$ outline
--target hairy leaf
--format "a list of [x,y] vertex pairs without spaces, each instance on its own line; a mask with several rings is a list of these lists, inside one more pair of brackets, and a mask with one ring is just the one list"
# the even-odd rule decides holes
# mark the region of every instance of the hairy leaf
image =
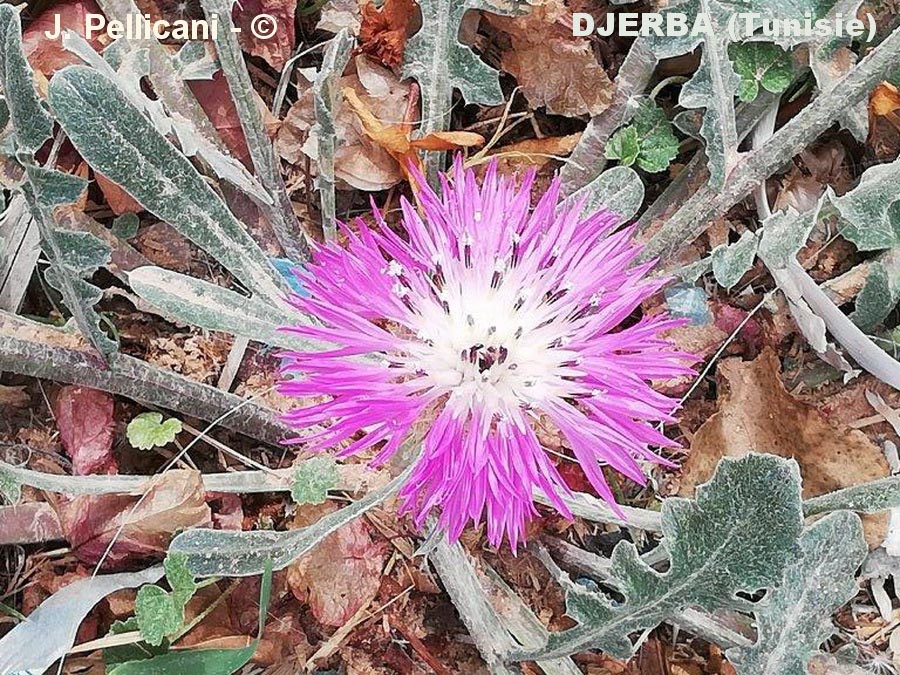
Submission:
[[806,529],[800,537],[800,554],[785,570],[781,584],[756,611],[758,638],[752,647],[727,650],[727,657],[741,675],[807,675],[809,660],[834,631],[831,615],[857,593],[856,571],[868,552],[859,516],[843,511],[826,516]]
[[616,213],[625,221],[630,220],[637,212],[643,201],[645,192],[643,183],[637,173],[629,167],[620,166],[608,169],[588,184],[574,193],[567,199],[569,203],[584,199],[584,213],[592,213],[601,208],[606,208]]
[[268,560],[276,571],[282,569],[347,522],[361,515],[397,491],[412,470],[412,465],[382,488],[370,493],[352,504],[325,516],[308,527],[283,532],[263,531],[230,532],[221,530],[201,529],[192,529],[177,535],[170,545],[170,552],[180,552],[186,556],[188,569],[196,576],[252,576],[260,573]]
[[5,100],[14,131],[16,144],[19,150],[32,154],[38,150],[51,135],[52,129],[52,120],[40,102],[34,89],[33,71],[22,51],[22,40],[21,23],[18,11],[10,4],[0,4],[0,88],[5,94]]
[[132,271],[129,275],[129,283],[138,295],[175,318],[206,329],[220,331],[249,338],[265,344],[304,351],[311,349],[311,342],[281,330],[284,326],[308,324],[309,320],[303,316],[255,298],[249,298],[211,283],[157,267],[145,266]]
[[864,286],[857,297],[855,310],[851,316],[854,322],[865,331],[871,331],[888,316],[897,305],[900,300],[900,247],[896,247],[889,252],[884,259],[873,262]]
[[323,456],[310,459],[300,463],[296,468],[294,479],[291,489],[291,496],[296,504],[319,504],[326,501],[328,491],[336,487],[339,480],[336,462],[330,457]]
[[752,101],[757,97],[760,87],[774,94],[779,94],[786,90],[793,78],[793,63],[789,54],[783,49],[775,44],[756,41],[746,42],[729,46],[729,54],[733,62],[735,70],[741,81],[737,96],[744,102]]
[[86,182],[81,178],[28,164],[26,171],[28,182],[23,192],[39,230],[43,249],[51,264],[45,271],[45,278],[50,285],[61,293],[64,304],[71,313],[78,327],[93,347],[106,359],[117,350],[117,345],[99,326],[100,318],[93,307],[102,295],[101,290],[81,278],[108,262],[110,254],[108,247],[98,239],[88,233],[59,231],[55,213],[58,207],[75,202],[86,187]]
[[839,212],[841,219],[841,234],[855,244],[862,251],[876,250],[900,246],[900,194],[897,190],[897,183],[900,178],[900,158],[892,162],[872,167],[866,170],[855,188],[839,197],[826,193],[831,203]]
[[795,259],[799,251],[804,247],[817,219],[817,209],[800,214],[791,207],[784,211],[780,211],[773,214],[764,221],[759,244],[759,256],[771,269],[784,269]]
[[136,448],[146,450],[156,447],[162,447],[174,441],[178,433],[182,432],[182,425],[180,420],[172,418],[163,421],[162,413],[152,412],[146,412],[137,415],[127,424],[126,433],[129,443]]
[[758,240],[754,232],[747,231],[733,244],[720,246],[714,249],[711,254],[713,274],[717,282],[726,289],[731,289],[753,265],[756,255],[758,244]]
[[[421,131],[423,135],[448,128],[453,88],[459,89],[467,103],[478,103],[486,105],[497,105],[503,102],[498,72],[482,61],[470,48],[459,41],[460,24],[466,11],[476,9],[499,13],[508,13],[501,7],[504,1],[476,0],[417,0],[422,14],[422,28],[407,41],[401,75],[418,80],[422,96]],[[440,163],[440,155],[436,153],[427,155],[426,162],[429,177],[435,176]]]
[[313,88],[313,96],[316,121],[309,134],[317,140],[316,151],[316,186],[320,193],[323,229],[327,239],[334,239],[336,235],[335,210],[335,155],[337,142],[334,112],[341,95],[339,81],[349,60],[355,41],[346,29],[342,29],[329,43],[325,53],[322,66],[317,75]]
[[283,282],[262,251],[216,193],[210,188],[192,165],[155,127],[104,74],[83,66],[69,66],[55,75],[49,86],[50,104],[64,130],[82,155],[93,167],[121,186],[146,208],[167,222],[213,256],[245,285],[265,298],[276,301],[282,297]]
[[607,597],[570,582],[567,592],[567,612],[580,623],[575,628],[552,634],[545,649],[512,654],[516,661],[555,658],[590,648],[602,649],[619,658],[628,658],[634,653],[628,634],[653,627],[689,606],[709,611],[729,607],[746,608],[747,603],[736,597],[737,592],[751,592],[779,585],[785,566],[794,556],[802,525],[799,469],[795,462],[767,455],[750,454],[737,460],[723,459],[711,480],[696,490],[696,499],[669,498],[663,503],[662,514],[664,539],[671,561],[668,571],[661,574],[643,562],[632,543],[619,543],[612,553],[610,571],[613,583],[625,597],[625,602],[616,605]]

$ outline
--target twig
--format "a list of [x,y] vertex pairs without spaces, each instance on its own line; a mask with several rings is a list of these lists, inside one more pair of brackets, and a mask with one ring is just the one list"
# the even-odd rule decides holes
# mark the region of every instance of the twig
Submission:
[[710,223],[751,192],[758,184],[776,171],[831,125],[851,105],[862,98],[894,67],[900,54],[900,31],[895,31],[841,79],[830,93],[820,95],[775,134],[765,146],[743,155],[726,179],[724,187],[718,191],[706,184],[697,190],[649,241],[642,254],[644,260],[655,258],[667,261],[685,244],[690,242],[706,230]]

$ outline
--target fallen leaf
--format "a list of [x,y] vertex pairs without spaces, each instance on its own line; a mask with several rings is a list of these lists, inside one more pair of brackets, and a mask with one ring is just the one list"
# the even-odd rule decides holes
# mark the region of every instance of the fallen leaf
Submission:
[[[69,65],[82,65],[82,60],[71,52],[63,48],[60,38],[51,40],[45,36],[45,32],[55,30],[55,23],[58,16],[61,30],[69,30],[86,39],[85,25],[87,14],[101,14],[101,10],[93,0],[75,0],[59,3],[53,3],[52,7],[42,12],[29,22],[23,33],[22,43],[24,52],[35,72],[36,79],[43,79],[45,84],[56,72]],[[103,44],[97,35],[93,35],[88,42],[97,52],[103,51]]]
[[211,525],[211,514],[204,498],[205,494],[200,472],[184,470],[171,470],[152,479],[143,496],[114,494],[98,495],[83,495],[57,503],[56,507],[64,534],[77,558],[89,564],[95,564],[100,560],[115,535],[115,542],[106,559],[104,569],[118,568],[139,560],[163,557],[172,536],[179,530]]
[[492,26],[503,31],[509,36],[511,48],[502,53],[501,65],[504,70],[514,76],[533,108],[545,107],[548,113],[571,116],[597,115],[609,106],[615,87],[598,61],[587,38],[573,37],[571,25],[564,23],[571,18],[571,13],[562,0],[531,0],[529,14],[517,16],[502,16],[489,13],[485,15]]
[[30,402],[30,397],[26,390],[26,386],[14,386],[0,385],[0,407],[21,408],[27,406]]
[[315,29],[337,34],[341,30],[345,28],[353,35],[358,35],[361,24],[361,12],[360,3],[366,0],[329,0],[321,10],[320,19]]
[[117,472],[117,463],[112,451],[114,436],[114,401],[110,395],[102,391],[74,385],[69,385],[60,389],[53,402],[53,410],[60,436],[60,441],[65,451],[72,461],[73,474],[80,475]]
[[462,131],[432,132],[419,139],[411,139],[412,125],[407,123],[386,125],[379,120],[359,97],[353,89],[349,87],[343,90],[344,97],[358,117],[367,136],[390,155],[397,163],[401,171],[411,185],[416,186],[409,169],[410,165],[415,166],[421,174],[425,172],[419,150],[437,151],[456,150],[484,145],[484,138],[478,134]]
[[142,206],[121,187],[108,179],[100,173],[95,170],[94,177],[98,186],[106,199],[107,204],[116,216],[128,213],[137,214],[144,210]]
[[192,253],[190,243],[167,223],[158,222],[141,229],[133,241],[134,247],[152,263],[161,267],[179,272],[189,272],[192,259]]
[[411,20],[416,14],[416,4],[411,0],[386,0],[379,8],[370,0],[361,8],[361,23],[358,37],[359,51],[370,55],[389,68],[396,68],[401,65]]
[[[282,70],[287,61],[291,57],[295,44],[295,16],[298,0],[238,0],[231,12],[236,27],[241,29],[238,35],[242,49],[250,54],[261,58],[278,71]],[[260,14],[266,14],[275,18],[276,28],[270,38],[257,37],[252,29],[252,22]]]
[[[399,165],[389,152],[370,139],[363,130],[362,122],[347,103],[339,98],[334,109],[336,136],[338,143],[335,155],[335,173],[339,187],[351,187],[366,191],[379,191],[390,188],[404,178]],[[385,122],[399,124],[408,119],[417,119],[419,106],[411,98],[411,85],[402,83],[396,75],[365,55],[354,58],[355,73],[340,77],[338,84],[340,89],[352,88],[376,118]],[[316,161],[317,140],[311,133],[315,118],[312,87],[310,85],[289,110],[278,132],[276,146],[281,157],[293,164],[302,164],[307,157]]]
[[[287,582],[292,592],[299,600],[308,602],[317,621],[327,626],[340,627],[362,607],[375,598],[381,583],[381,573],[386,560],[386,553],[383,542],[375,542],[369,532],[369,528],[363,519],[355,519],[326,538],[307,555],[288,567]],[[295,522],[295,526],[302,526],[302,522]]]
[[[790,395],[781,381],[779,359],[772,350],[766,349],[754,361],[746,362],[736,358],[725,359],[718,364],[719,395],[718,410],[697,431],[692,441],[689,455],[683,466],[680,493],[686,496],[692,494],[695,486],[708,481],[721,457],[739,457],[753,451],[794,458],[798,462],[803,480],[803,497],[808,498],[888,476],[889,468],[883,453],[865,434],[828,420],[816,408]],[[887,527],[887,514],[872,514],[863,517],[868,544],[874,548],[881,544]]]
[[508,174],[516,173],[528,168],[539,169],[556,158],[568,156],[577,144],[581,137],[581,132],[560,137],[548,137],[540,139],[529,139],[505,145],[499,148],[489,156],[498,158],[498,169],[501,173]]
[[870,116],[887,118],[898,128],[900,128],[900,114],[897,113],[900,108],[900,92],[897,87],[888,82],[883,82],[877,85],[870,95],[869,104],[869,108]]
[[57,515],[50,504],[43,502],[27,502],[8,506],[0,506],[0,546],[19,544],[43,543],[64,538]]
[[[231,96],[229,86],[221,70],[218,70],[211,79],[188,80],[188,85],[222,140],[225,146],[235,158],[242,162],[247,169],[252,171],[252,162],[238,115]],[[252,95],[256,101],[262,115],[265,128],[270,137],[274,137],[279,125],[257,92],[254,89]]]

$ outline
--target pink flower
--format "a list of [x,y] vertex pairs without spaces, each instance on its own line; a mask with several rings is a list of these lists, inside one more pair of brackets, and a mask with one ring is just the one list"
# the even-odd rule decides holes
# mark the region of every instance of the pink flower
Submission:
[[673,445],[651,423],[670,422],[677,402],[653,390],[647,381],[687,375],[692,357],[677,351],[659,333],[683,323],[662,315],[631,319],[641,302],[659,290],[666,280],[646,278],[653,263],[633,264],[639,252],[629,228],[617,230],[618,217],[605,210],[582,219],[580,206],[558,206],[561,185],[555,180],[534,209],[530,208],[531,173],[518,188],[491,164],[479,189],[474,174],[456,160],[451,183],[444,180],[439,197],[417,176],[421,212],[406,200],[401,201],[405,237],[394,233],[375,209],[376,229],[357,221],[358,235],[345,227],[347,248],[332,244],[319,247],[301,279],[311,296],[291,298],[294,307],[319,319],[321,325],[285,329],[335,346],[324,351],[287,353],[284,371],[299,377],[282,381],[281,392],[296,397],[328,397],[325,401],[289,412],[285,420],[299,430],[319,425],[320,431],[291,440],[322,450],[350,441],[337,454],[344,457],[378,446],[374,464],[386,461],[416,429],[426,428],[420,458],[400,494],[404,510],[414,512],[419,527],[433,509],[440,509],[439,525],[455,540],[470,520],[477,524],[485,515],[489,541],[497,546],[506,536],[513,550],[523,538],[526,523],[536,514],[532,491],[541,490],[561,514],[572,517],[561,496],[571,494],[535,431],[537,426],[558,431],[597,492],[617,509],[600,465],[606,465],[642,485],[646,480],[639,460],[662,462],[648,447]]

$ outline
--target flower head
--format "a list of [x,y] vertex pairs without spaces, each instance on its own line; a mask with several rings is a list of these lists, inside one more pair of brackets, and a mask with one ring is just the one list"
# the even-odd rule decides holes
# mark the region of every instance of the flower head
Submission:
[[328,400],[291,411],[285,419],[298,430],[320,425],[318,432],[295,439],[319,450],[348,442],[338,453],[344,457],[376,446],[375,464],[387,460],[416,428],[427,426],[419,459],[400,494],[404,509],[415,513],[419,526],[433,509],[440,509],[439,524],[455,540],[469,521],[486,519],[489,541],[496,546],[506,537],[514,550],[523,537],[525,524],[536,514],[532,491],[541,490],[561,514],[572,517],[562,497],[570,492],[535,430],[557,431],[597,492],[615,508],[615,500],[600,468],[603,464],[642,484],[646,480],[639,460],[662,461],[648,447],[672,445],[651,423],[671,421],[676,402],[652,389],[648,381],[686,375],[691,357],[675,350],[659,333],[681,323],[663,315],[631,319],[641,302],[659,290],[664,280],[646,278],[652,263],[634,264],[639,251],[628,228],[617,230],[618,216],[605,210],[582,219],[580,206],[559,206],[560,186],[556,180],[532,210],[529,203],[534,174],[527,175],[519,187],[490,164],[480,188],[474,174],[457,162],[439,197],[417,175],[420,209],[402,201],[403,236],[392,231],[375,208],[376,227],[358,221],[358,234],[345,227],[348,246],[321,245],[302,277],[310,296],[291,299],[296,308],[318,318],[322,324],[285,329],[335,346],[322,351],[288,353],[284,371],[300,377],[283,381],[282,392],[297,397],[324,396]]

